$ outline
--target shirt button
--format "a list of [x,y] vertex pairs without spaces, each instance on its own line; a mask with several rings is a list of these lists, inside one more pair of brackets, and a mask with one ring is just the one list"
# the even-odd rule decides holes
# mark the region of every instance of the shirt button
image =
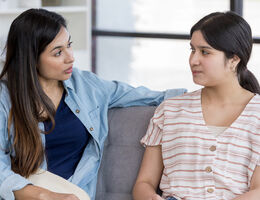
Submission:
[[212,188],[208,188],[207,191],[209,193],[213,193],[214,191],[214,189]]
[[76,113],[80,113],[80,110],[78,109],[76,109]]
[[206,167],[205,171],[208,173],[212,172],[212,168],[208,166],[209,167]]
[[92,127],[90,127],[90,131],[93,131],[95,129]]
[[216,151],[216,147],[217,146],[213,145],[208,149],[211,149],[209,150],[213,152]]

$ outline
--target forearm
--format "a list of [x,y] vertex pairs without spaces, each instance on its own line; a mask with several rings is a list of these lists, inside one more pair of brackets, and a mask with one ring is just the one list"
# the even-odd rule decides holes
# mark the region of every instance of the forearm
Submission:
[[140,87],[135,88],[131,86],[121,82],[117,82],[113,81],[114,86],[111,86],[111,90],[112,92],[109,99],[110,99],[109,108],[116,107],[140,106],[150,105],[151,106],[157,106],[164,100],[170,97],[177,96],[182,94],[187,91],[184,89],[173,89],[165,91],[159,91],[149,90],[148,88],[140,86]]
[[48,191],[48,190],[35,186],[31,185],[27,185],[27,186],[20,190],[14,191],[15,199],[18,200],[43,200],[46,195],[47,195]]
[[260,196],[260,189],[253,189],[255,190],[250,190],[249,192],[242,194],[244,195],[239,195],[239,196],[233,199],[234,200],[259,200]]
[[79,200],[79,199],[76,195],[72,194],[57,193],[40,187],[31,185],[27,185],[27,186],[20,190],[14,191],[15,199],[16,200],[66,200]]
[[136,200],[150,200],[163,199],[158,196],[160,195],[156,195],[156,192],[152,185],[148,184],[150,183],[143,182],[139,182],[135,184],[133,191],[133,199]]

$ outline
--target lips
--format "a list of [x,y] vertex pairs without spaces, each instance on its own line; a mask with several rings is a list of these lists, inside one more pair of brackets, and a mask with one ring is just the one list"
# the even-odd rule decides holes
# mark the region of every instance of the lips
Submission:
[[67,74],[68,74],[72,73],[73,69],[73,67],[71,67],[65,70],[66,75]]
[[192,71],[193,76],[194,75],[197,75],[202,73],[202,71],[199,71],[196,70]]

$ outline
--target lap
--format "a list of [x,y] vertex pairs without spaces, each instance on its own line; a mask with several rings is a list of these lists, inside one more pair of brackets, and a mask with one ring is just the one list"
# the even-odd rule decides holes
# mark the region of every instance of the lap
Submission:
[[70,182],[65,179],[50,172],[40,169],[34,174],[29,177],[28,180],[32,182],[33,185],[41,187],[49,190],[55,192],[59,193],[72,194],[76,195],[80,200],[90,200],[90,199],[86,192],[76,185]]

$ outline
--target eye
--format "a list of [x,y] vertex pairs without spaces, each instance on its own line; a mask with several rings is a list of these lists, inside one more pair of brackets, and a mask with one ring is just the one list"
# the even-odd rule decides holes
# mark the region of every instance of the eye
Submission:
[[60,50],[56,53],[55,54],[56,58],[57,57],[61,55],[62,51]]
[[192,46],[190,49],[192,53],[195,53],[195,50]]
[[72,41],[68,43],[67,48],[70,48],[71,47],[73,42]]
[[210,53],[204,50],[201,50],[201,53],[204,55],[208,55]]

